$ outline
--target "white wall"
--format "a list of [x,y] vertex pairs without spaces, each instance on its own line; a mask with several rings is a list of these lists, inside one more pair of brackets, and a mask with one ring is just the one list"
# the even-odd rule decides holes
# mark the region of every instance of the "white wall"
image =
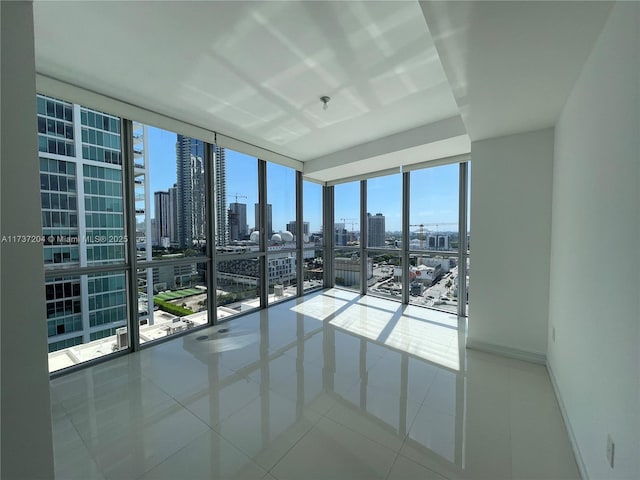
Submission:
[[[554,373],[588,478],[640,478],[640,326],[640,231],[640,97],[639,26],[640,4],[632,2],[615,6],[571,93],[556,127],[553,194],[553,211],[549,313],[550,317],[548,363]],[[606,462],[605,451],[607,433],[612,433],[616,446],[616,467],[612,471]],[[550,338],[553,327],[557,333],[555,342]]]
[[[38,243],[18,243],[4,242],[0,245],[1,263],[1,286],[0,299],[1,321],[1,444],[2,460],[0,478],[5,479],[36,479],[53,478],[53,461],[47,354],[42,245]],[[1,95],[1,222],[0,235],[40,235],[42,231],[40,216],[39,165],[37,153],[33,24],[31,2],[0,2],[1,20],[1,63],[2,72]]]
[[551,223],[551,207],[553,148],[553,129],[546,129],[480,141],[472,143],[471,194],[471,244],[469,332],[468,343],[470,347],[498,349],[504,348],[533,354],[543,361],[547,345],[548,293]]

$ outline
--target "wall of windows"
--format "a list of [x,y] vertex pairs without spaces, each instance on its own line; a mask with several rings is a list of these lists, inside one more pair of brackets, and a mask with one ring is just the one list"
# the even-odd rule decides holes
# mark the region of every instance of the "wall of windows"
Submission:
[[38,132],[47,326],[51,371],[57,371],[113,353],[124,352],[200,326],[211,325],[324,286],[324,281],[348,289],[463,314],[467,303],[457,301],[467,290],[469,234],[459,231],[460,201],[468,192],[466,164],[429,168],[326,187],[303,179],[296,170],[186,136],[38,94]]
[[[128,351],[188,330],[219,321],[303,293],[298,284],[306,257],[314,280],[307,285],[319,286],[318,271],[322,274],[321,253],[309,248],[305,258],[301,245],[322,247],[321,238],[311,239],[306,224],[298,233],[298,199],[302,191],[302,176],[293,169],[271,163],[186,136],[46,96],[37,95],[43,237],[43,259],[46,269],[47,330],[49,338],[50,371],[57,371],[113,353]],[[322,186],[316,186],[315,222],[322,216]]]
[[[468,200],[469,184],[466,163],[417,169],[334,186],[334,214],[333,262],[335,286],[396,299],[403,302],[446,311],[466,316],[467,302],[470,235],[468,231]],[[460,225],[465,227],[462,233]]]

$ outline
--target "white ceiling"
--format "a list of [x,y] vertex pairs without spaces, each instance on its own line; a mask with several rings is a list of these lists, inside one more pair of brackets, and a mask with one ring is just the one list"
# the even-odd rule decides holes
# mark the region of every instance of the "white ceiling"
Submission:
[[450,82],[464,122],[472,141],[547,127],[555,125],[562,108],[606,20],[614,2],[569,1],[564,2],[546,1],[466,1],[462,2],[422,1],[421,5],[440,58]]
[[[35,2],[36,68],[39,73],[224,134],[301,161],[307,161],[458,115],[458,110],[418,2],[215,2],[55,2]],[[319,96],[330,95],[328,109],[323,111]]]
[[[586,2],[438,2],[366,1],[334,2],[278,1],[122,2],[34,2],[36,65],[38,73],[210,130],[304,162],[305,177],[327,181],[469,152],[473,140],[553,125],[607,15],[611,5]],[[328,109],[323,111],[319,96],[330,95]]]

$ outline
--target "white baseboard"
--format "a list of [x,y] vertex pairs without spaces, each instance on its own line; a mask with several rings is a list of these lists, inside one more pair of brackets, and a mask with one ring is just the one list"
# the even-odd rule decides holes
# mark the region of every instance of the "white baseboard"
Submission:
[[493,354],[537,364],[542,365],[546,365],[546,355],[511,348],[489,343],[467,340],[467,348]]
[[570,442],[578,468],[580,476],[582,480],[588,480],[589,478],[587,474],[586,467],[582,458],[578,445],[577,440],[571,425],[565,406],[560,393],[554,373],[549,363],[547,361],[546,367],[549,374],[556,398],[559,405],[564,424],[569,436]]
[[573,430],[552,369],[547,360],[546,355],[539,354],[488,343],[472,341],[467,340],[467,348],[493,354],[537,364],[544,365],[549,374],[556,399],[559,405],[564,424],[567,431],[581,480],[589,480],[584,462],[579,449],[576,437]]

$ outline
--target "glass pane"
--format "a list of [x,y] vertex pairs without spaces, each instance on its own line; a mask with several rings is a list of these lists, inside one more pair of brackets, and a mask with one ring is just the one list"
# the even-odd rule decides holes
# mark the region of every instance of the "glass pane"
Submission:
[[367,246],[378,248],[400,248],[401,244],[402,220],[402,177],[399,173],[367,180],[367,231],[368,235]]
[[402,291],[402,277],[401,258],[399,252],[395,253],[382,250],[380,251],[368,251],[368,256],[371,266],[373,275],[368,282],[368,293],[379,295],[399,300],[401,299]]
[[323,267],[324,259],[323,257],[324,253],[322,249],[305,248],[303,251],[304,265],[303,269],[304,273],[304,282],[303,286],[305,291],[323,287]]
[[334,186],[334,242],[336,247],[334,268],[335,272],[335,285],[356,290],[360,289],[361,281],[360,268],[361,262],[359,250],[353,249],[340,249],[345,246],[356,247],[360,244],[359,214],[360,210],[360,182],[351,182]]
[[267,162],[267,228],[269,232],[269,240],[270,250],[282,248],[296,248],[295,238],[296,232],[296,173],[294,169]]
[[410,303],[434,308],[455,313],[457,312],[457,290],[458,274],[457,255],[443,255],[411,253],[410,258],[409,274],[410,286]]
[[208,323],[207,301],[206,262],[186,265],[164,265],[160,264],[152,268],[138,269],[138,316],[140,324],[140,342],[144,343],[164,338],[194,327]]
[[[43,230],[43,261],[49,274],[61,267],[83,267],[124,262],[128,237],[125,233],[122,168],[120,146],[120,118],[108,114],[37,94],[38,118],[35,126],[38,130],[41,211]],[[55,371],[108,354],[128,346],[126,293],[124,272],[117,272],[70,276],[61,271],[54,277],[50,275],[45,282],[49,360],[50,371]],[[88,123],[89,113],[94,120],[93,126]],[[95,126],[95,118],[101,119],[102,124]],[[111,146],[115,138],[117,147]],[[104,127],[105,118],[109,125]]]
[[304,236],[303,249],[304,267],[304,290],[307,290],[323,286],[323,250],[320,248],[323,244],[322,220],[323,212],[323,207],[322,186],[313,182],[303,181],[303,228]]
[[334,203],[335,207],[334,212],[334,239],[336,248],[343,246],[355,246],[359,245],[360,237],[359,221],[360,215],[360,182],[351,182],[334,186]]
[[[37,123],[39,142],[39,150],[44,153],[75,157],[77,148],[73,133],[74,117],[72,104],[64,101],[41,95],[37,95],[38,110],[37,111]],[[80,123],[80,118],[76,118],[75,121]]]
[[410,172],[410,250],[449,251],[457,251],[459,242],[458,233],[459,201],[459,164],[453,164]]
[[98,274],[70,276],[62,276],[50,279],[45,282],[49,360],[49,371],[53,372],[116,352],[129,347],[129,338],[127,326],[126,285],[124,273],[116,272]]
[[[345,249],[339,249],[335,251],[335,285],[339,287],[344,287],[355,290],[359,290],[361,283],[361,272],[360,274],[361,262],[359,250]],[[369,263],[368,275],[369,279],[373,276],[372,263]]]
[[216,172],[216,204],[217,232],[216,245],[219,252],[237,252],[239,247],[248,247],[252,250],[256,250],[259,243],[258,226],[256,222],[258,207],[258,159],[227,149],[224,173]]
[[216,270],[217,284],[217,314],[218,320],[260,307],[260,262],[258,257],[251,258],[231,259],[218,261]]
[[288,251],[290,252],[273,253],[268,255],[267,259],[269,288],[268,299],[269,303],[277,302],[286,298],[295,297],[297,294],[296,251]]
[[136,237],[139,260],[160,260],[188,256],[202,256],[206,254],[207,235],[205,197],[205,171],[204,142],[168,131],[134,122],[133,129],[136,217],[137,233]]
[[121,166],[95,166],[83,165],[84,187],[84,202],[81,200],[76,203],[81,210],[84,205],[84,211],[86,231],[86,264],[122,263],[125,259],[125,246],[128,241],[128,237],[125,233],[124,220],[123,183]]

